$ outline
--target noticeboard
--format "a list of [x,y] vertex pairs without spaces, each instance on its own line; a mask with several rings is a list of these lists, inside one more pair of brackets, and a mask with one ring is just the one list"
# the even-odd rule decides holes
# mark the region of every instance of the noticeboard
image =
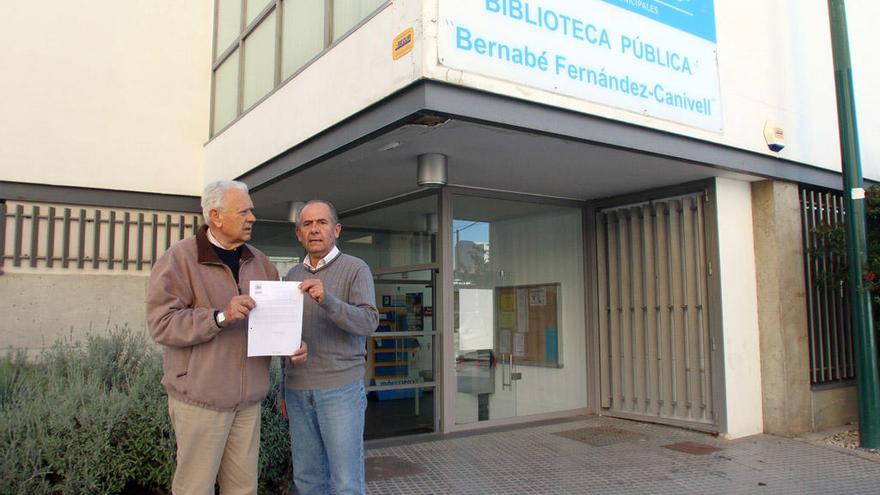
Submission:
[[560,283],[549,283],[517,286],[496,287],[495,292],[495,352],[504,357],[511,355],[516,364],[552,367],[562,367],[560,315],[561,301]]

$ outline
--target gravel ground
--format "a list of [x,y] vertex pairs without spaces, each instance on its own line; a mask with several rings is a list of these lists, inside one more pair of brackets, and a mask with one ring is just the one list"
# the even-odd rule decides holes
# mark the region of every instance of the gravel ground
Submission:
[[846,430],[826,437],[821,440],[824,444],[836,447],[851,449],[861,454],[866,454],[880,459],[880,450],[876,449],[862,449],[858,447],[859,443],[859,432],[857,428]]

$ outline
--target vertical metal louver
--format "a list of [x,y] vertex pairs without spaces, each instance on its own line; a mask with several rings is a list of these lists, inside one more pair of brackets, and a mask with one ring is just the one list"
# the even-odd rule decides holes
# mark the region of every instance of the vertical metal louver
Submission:
[[706,253],[703,193],[600,210],[597,215],[597,239],[600,324],[601,406],[610,414],[646,417],[659,421],[714,424],[711,366],[713,345],[709,328],[707,278],[710,274]]

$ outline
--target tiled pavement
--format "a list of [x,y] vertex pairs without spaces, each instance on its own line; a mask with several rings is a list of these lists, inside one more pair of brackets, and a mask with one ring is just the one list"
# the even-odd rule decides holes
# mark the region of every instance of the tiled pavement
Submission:
[[368,443],[366,454],[368,493],[382,494],[620,494],[880,494],[880,462],[797,440],[761,435],[730,441],[688,430],[603,417],[584,416],[558,422],[535,424],[483,433],[432,438],[424,441]]

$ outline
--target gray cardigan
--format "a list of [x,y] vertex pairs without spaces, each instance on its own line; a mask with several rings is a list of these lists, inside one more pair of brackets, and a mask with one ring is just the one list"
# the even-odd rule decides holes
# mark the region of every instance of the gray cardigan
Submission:
[[309,347],[308,358],[305,364],[286,367],[285,387],[293,389],[320,389],[333,388],[348,384],[364,376],[365,348],[366,337],[372,334],[378,326],[378,312],[376,308],[373,278],[368,266],[358,258],[341,253],[337,257],[313,272],[301,263],[291,268],[285,279],[289,281],[300,281],[317,278],[322,281],[325,291],[324,301],[319,304],[306,294],[304,298],[302,339]]

